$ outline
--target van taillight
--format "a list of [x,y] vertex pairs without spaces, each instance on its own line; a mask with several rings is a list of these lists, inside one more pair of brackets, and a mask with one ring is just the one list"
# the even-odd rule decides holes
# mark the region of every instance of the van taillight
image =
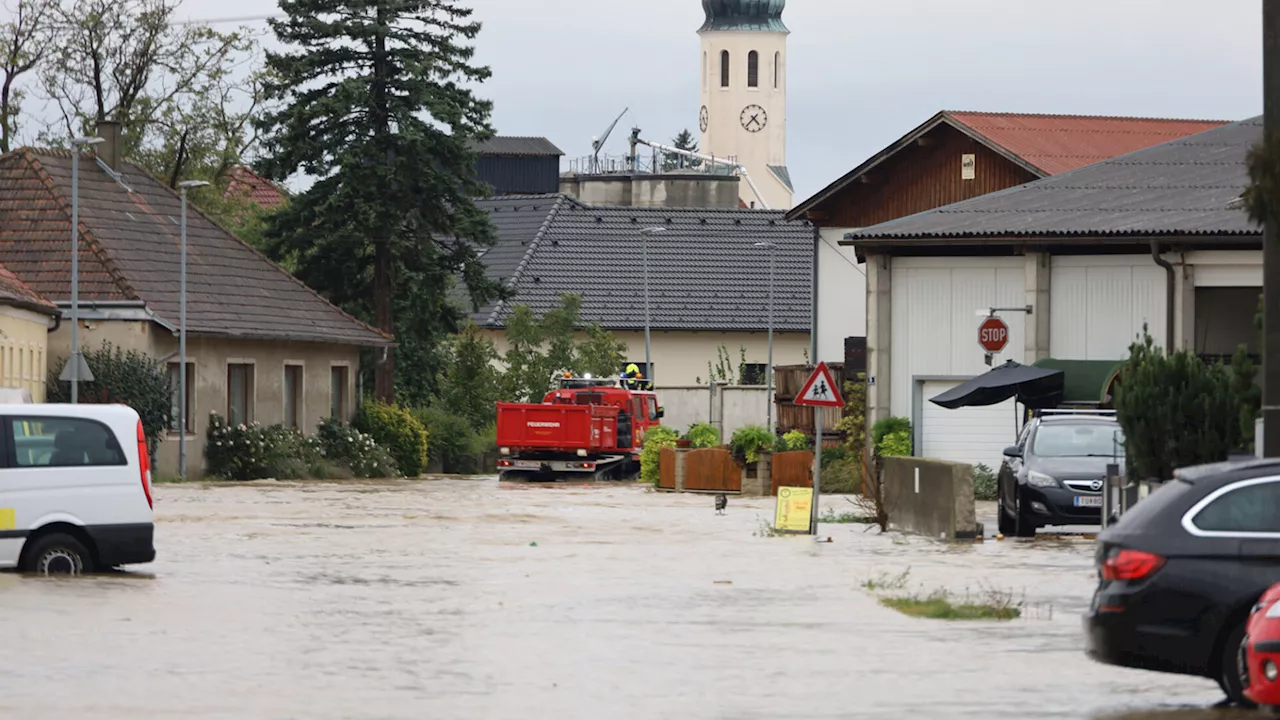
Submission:
[[141,482],[149,505],[152,509],[154,508],[151,488],[151,470],[149,454],[146,435],[141,421],[139,420],[137,424],[137,441],[139,460],[139,466]]
[[1158,555],[1135,550],[1123,549],[1112,553],[1102,564],[1101,571],[1103,580],[1122,581],[1133,581],[1145,579],[1161,568],[1165,562],[1164,558]]

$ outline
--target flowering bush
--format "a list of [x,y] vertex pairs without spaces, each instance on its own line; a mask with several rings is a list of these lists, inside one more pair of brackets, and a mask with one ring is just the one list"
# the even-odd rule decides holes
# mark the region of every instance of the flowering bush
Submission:
[[388,451],[376,443],[372,437],[334,419],[328,419],[320,423],[315,439],[324,458],[330,462],[346,467],[357,477],[368,478],[395,477],[400,475],[395,462]]
[[278,425],[263,427],[256,423],[231,426],[217,412],[210,413],[205,454],[208,473],[214,476],[233,480],[278,479],[322,479],[336,477],[390,477],[396,475],[395,466],[386,451],[362,433],[329,421],[322,423],[316,436],[308,437],[297,431]]

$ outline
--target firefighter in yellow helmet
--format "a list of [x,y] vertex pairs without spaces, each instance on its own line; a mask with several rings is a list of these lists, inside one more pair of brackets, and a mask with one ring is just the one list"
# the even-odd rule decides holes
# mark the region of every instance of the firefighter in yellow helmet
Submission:
[[646,381],[637,364],[631,363],[626,368],[623,383],[625,388],[632,390],[652,390],[652,384]]

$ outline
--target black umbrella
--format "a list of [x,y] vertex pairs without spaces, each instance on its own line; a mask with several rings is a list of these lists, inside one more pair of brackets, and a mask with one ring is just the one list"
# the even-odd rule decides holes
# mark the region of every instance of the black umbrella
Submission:
[[1063,371],[1022,365],[1012,360],[931,399],[933,403],[948,409],[994,405],[1016,397],[1017,401],[1031,409],[1055,408],[1062,403],[1064,388],[1064,375]]

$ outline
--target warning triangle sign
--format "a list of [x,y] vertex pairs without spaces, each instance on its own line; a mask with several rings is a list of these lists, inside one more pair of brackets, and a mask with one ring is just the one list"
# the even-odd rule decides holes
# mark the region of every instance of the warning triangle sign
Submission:
[[794,401],[794,405],[821,407],[834,407],[843,408],[845,404],[837,385],[825,362],[820,362]]

